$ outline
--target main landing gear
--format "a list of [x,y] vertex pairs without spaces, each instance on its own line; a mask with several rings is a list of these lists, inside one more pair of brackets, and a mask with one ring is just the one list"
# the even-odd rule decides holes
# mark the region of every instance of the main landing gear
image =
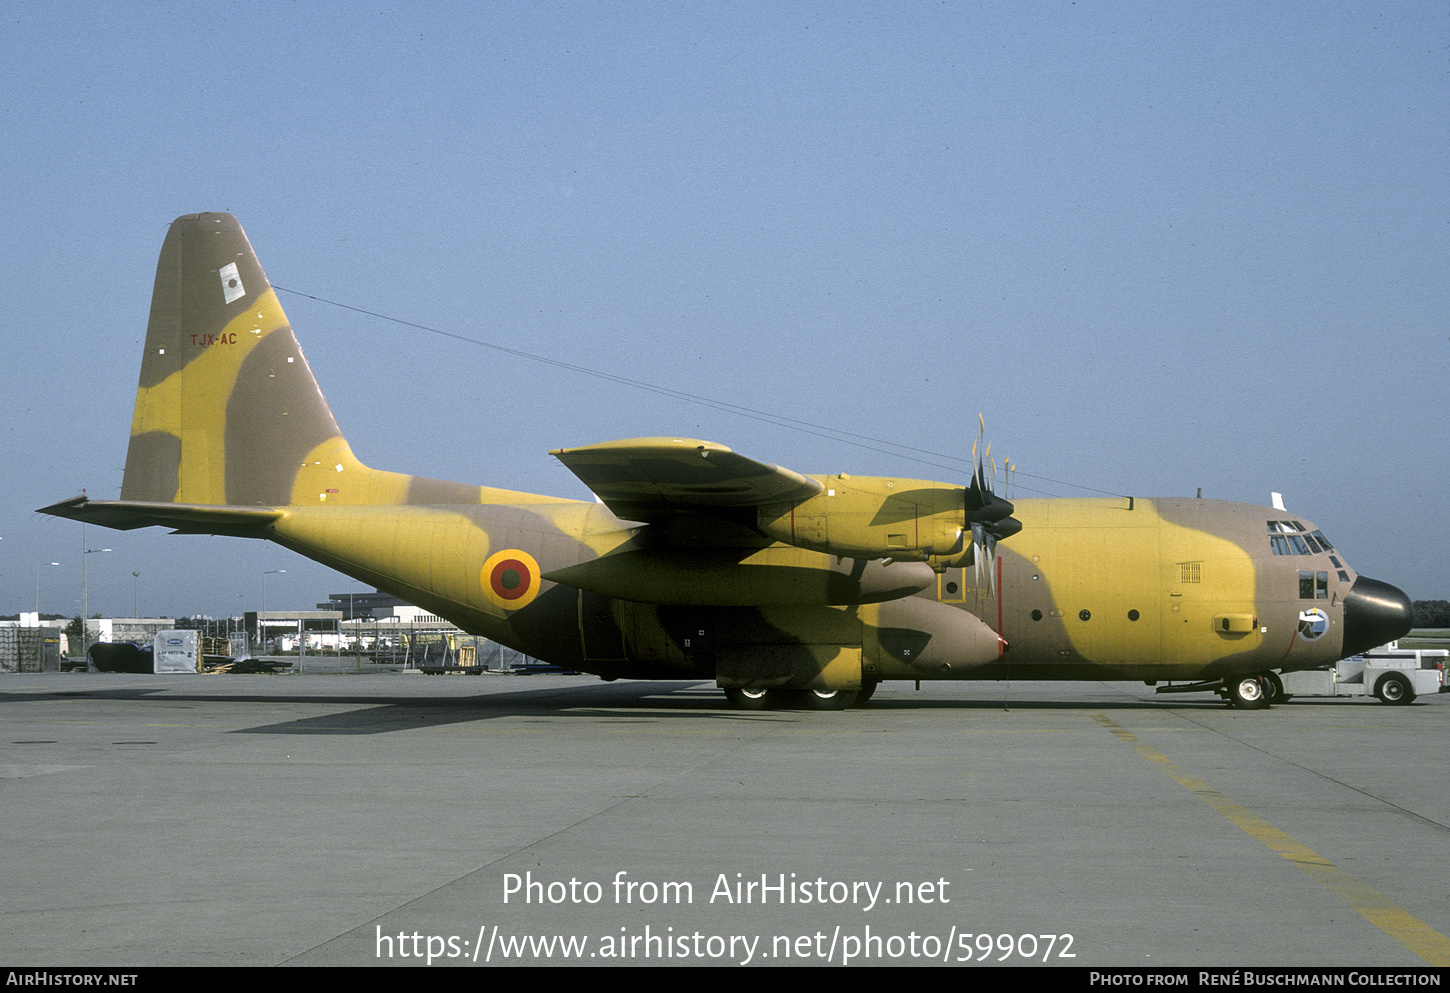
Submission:
[[860,707],[865,705],[875,692],[879,685],[879,680],[871,679],[863,679],[855,701],[854,706]]
[[772,709],[801,709],[823,711],[839,711],[861,702],[876,688],[874,682],[859,689],[817,690],[763,689],[745,688],[726,688],[723,693],[733,709],[757,711]]
[[760,711],[770,709],[772,691],[763,689],[741,688],[725,688],[724,692],[727,700],[732,708],[740,710]]

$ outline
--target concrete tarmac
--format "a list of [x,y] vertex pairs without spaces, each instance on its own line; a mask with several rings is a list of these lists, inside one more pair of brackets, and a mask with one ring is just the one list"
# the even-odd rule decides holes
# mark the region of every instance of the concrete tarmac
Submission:
[[1450,964],[1450,775],[1446,766],[1450,695],[1396,708],[1365,700],[1297,700],[1265,712],[1234,712],[1209,694],[1167,697],[1124,683],[885,683],[869,707],[840,713],[731,711],[711,684],[602,682],[591,677],[362,675],[210,676],[0,675],[0,790],[5,858],[0,863],[0,959],[12,966],[614,964],[952,964],[980,960],[1080,966],[1417,966]]

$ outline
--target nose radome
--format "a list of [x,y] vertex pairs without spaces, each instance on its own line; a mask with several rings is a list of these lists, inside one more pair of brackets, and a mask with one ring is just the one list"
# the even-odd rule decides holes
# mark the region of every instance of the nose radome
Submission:
[[1359,575],[1344,600],[1344,638],[1342,652],[1346,656],[1360,653],[1404,636],[1413,627],[1413,608],[1409,597],[1401,590],[1389,584]]

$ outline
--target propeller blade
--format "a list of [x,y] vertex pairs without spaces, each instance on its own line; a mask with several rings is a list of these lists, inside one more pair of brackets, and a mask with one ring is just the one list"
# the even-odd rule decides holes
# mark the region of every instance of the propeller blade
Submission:
[[[995,580],[992,564],[997,542],[1011,537],[1022,530],[1023,524],[1012,516],[1016,510],[1012,503],[994,493],[999,474],[996,460],[992,457],[990,441],[984,444],[985,418],[979,413],[979,435],[972,448],[972,459],[975,466],[970,484],[963,491],[965,522],[970,525],[973,545],[982,550],[983,554],[973,556],[977,578],[977,588],[991,595]],[[1003,457],[1002,471],[1006,486],[1010,489],[1012,480],[1012,466],[1009,458]]]

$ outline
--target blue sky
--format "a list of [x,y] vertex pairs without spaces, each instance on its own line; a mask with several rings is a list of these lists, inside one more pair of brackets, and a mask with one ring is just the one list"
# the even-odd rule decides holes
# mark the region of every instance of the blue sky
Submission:
[[[1266,504],[1271,489],[1323,528],[1358,569],[1421,598],[1448,598],[1446,369],[1450,351],[1450,17],[1443,3],[1163,4],[1045,2],[933,4],[404,4],[373,12],[352,4],[10,5],[0,35],[0,277],[9,306],[0,449],[0,613],[33,608],[38,570],[43,611],[79,610],[81,526],[32,513],[83,488],[98,498],[118,495],[156,256],[171,218],[204,209],[237,214],[275,285],[593,369],[932,452],[967,456],[982,412],[994,447],[1022,467],[1020,495],[1207,496]],[[624,437],[686,434],[801,471],[952,478],[951,470],[529,361],[282,292],[282,302],[354,451],[377,468],[588,498],[547,449]],[[92,611],[225,614],[258,607],[265,570],[269,606],[304,606],[359,585],[273,546],[232,539],[89,531]]]

